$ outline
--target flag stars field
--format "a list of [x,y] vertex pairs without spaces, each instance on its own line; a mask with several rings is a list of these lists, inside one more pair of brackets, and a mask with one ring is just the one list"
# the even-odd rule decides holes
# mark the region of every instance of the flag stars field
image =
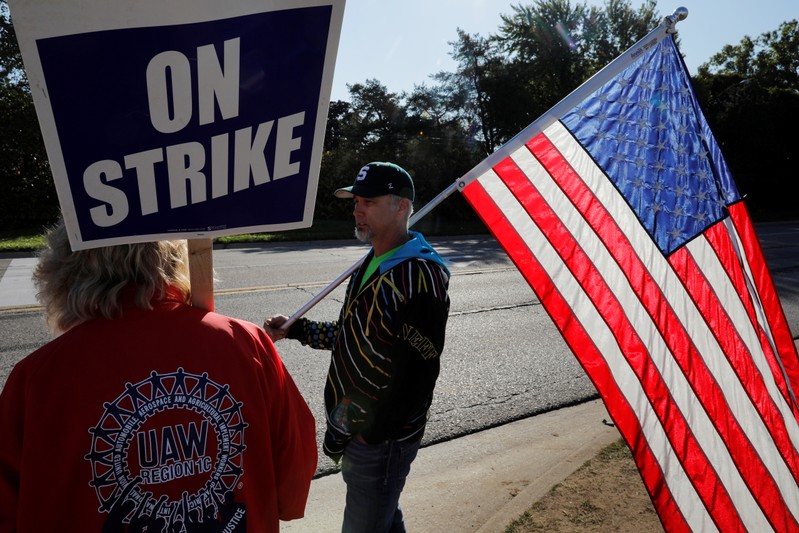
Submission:
[[[704,136],[691,101],[692,92],[676,83],[679,72],[666,56],[656,63],[632,67],[615,81],[597,90],[593,99],[578,106],[563,119],[602,168],[606,170],[637,213],[643,224],[648,227],[664,253],[670,253],[726,215],[725,203],[737,200],[736,196],[725,198],[726,202],[718,203],[719,192],[712,175]],[[664,173],[666,180],[673,183],[672,187],[663,187]],[[645,190],[652,191],[654,199],[644,194]],[[653,202],[659,206],[652,214]]]

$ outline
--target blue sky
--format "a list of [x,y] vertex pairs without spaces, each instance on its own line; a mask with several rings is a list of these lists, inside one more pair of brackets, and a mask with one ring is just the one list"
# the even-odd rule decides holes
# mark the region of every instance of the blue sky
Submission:
[[[347,0],[332,90],[332,100],[349,99],[347,84],[360,83],[371,78],[377,79],[392,92],[411,91],[416,84],[431,83],[429,75],[442,70],[451,71],[456,67],[449,55],[451,47],[448,43],[456,39],[458,27],[471,34],[487,36],[499,27],[501,14],[512,14],[512,5],[528,5],[533,1],[511,0]],[[737,44],[746,34],[754,38],[767,31],[776,30],[781,22],[799,18],[799,0],[658,0],[657,7],[661,17],[672,13],[681,5],[689,10],[688,18],[677,25],[688,70],[694,75],[698,66],[706,61],[726,44]],[[588,0],[589,5],[605,5],[603,0]],[[630,4],[637,9],[643,1],[632,0]]]

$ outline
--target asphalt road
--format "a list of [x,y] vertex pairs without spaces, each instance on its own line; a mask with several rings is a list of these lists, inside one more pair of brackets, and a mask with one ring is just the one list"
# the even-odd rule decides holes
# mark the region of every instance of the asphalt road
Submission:
[[[448,262],[453,275],[450,284],[451,309],[441,372],[425,439],[426,444],[446,440],[597,396],[595,390],[557,332],[532,291],[492,238],[430,239]],[[367,249],[350,241],[332,243],[301,243],[263,248],[244,247],[213,252],[217,279],[215,304],[217,311],[259,323],[272,314],[292,314],[362,256]],[[280,353],[315,415],[320,438],[323,431],[322,391],[329,362],[329,354],[304,347],[290,339],[277,344]],[[307,313],[309,319],[336,319],[343,299],[343,284]],[[320,462],[320,472],[329,472],[333,466],[325,457]]]
[[[446,440],[596,397],[595,390],[524,280],[491,236],[430,239],[449,264],[453,275],[450,283],[451,311],[447,329],[447,339],[425,444]],[[216,311],[260,324],[267,315],[292,314],[366,253],[365,247],[349,241],[237,246],[214,251]],[[759,235],[793,333],[799,333],[799,223],[758,226]],[[3,308],[0,301],[0,385],[16,362],[49,339],[40,308]],[[320,443],[323,430],[322,392],[330,354],[303,347],[292,340],[278,342],[278,349],[316,418]],[[336,319],[343,297],[343,284],[306,314],[313,319]],[[333,464],[320,455],[319,474],[332,471]]]

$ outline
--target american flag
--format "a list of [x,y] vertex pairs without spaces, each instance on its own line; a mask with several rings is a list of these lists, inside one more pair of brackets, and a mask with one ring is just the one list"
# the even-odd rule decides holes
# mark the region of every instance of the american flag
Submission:
[[697,102],[686,70],[666,22],[459,181],[461,190],[523,274],[596,387],[632,454],[666,531],[799,531],[799,412],[795,395],[799,388],[799,366],[796,349],[747,210]]

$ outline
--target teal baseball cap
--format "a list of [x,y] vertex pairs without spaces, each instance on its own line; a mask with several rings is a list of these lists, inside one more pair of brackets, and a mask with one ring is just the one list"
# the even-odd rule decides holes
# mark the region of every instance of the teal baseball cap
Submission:
[[352,186],[337,189],[334,193],[337,198],[351,198],[355,196],[369,198],[392,194],[414,201],[415,190],[412,178],[402,167],[390,162],[371,162],[361,168]]

